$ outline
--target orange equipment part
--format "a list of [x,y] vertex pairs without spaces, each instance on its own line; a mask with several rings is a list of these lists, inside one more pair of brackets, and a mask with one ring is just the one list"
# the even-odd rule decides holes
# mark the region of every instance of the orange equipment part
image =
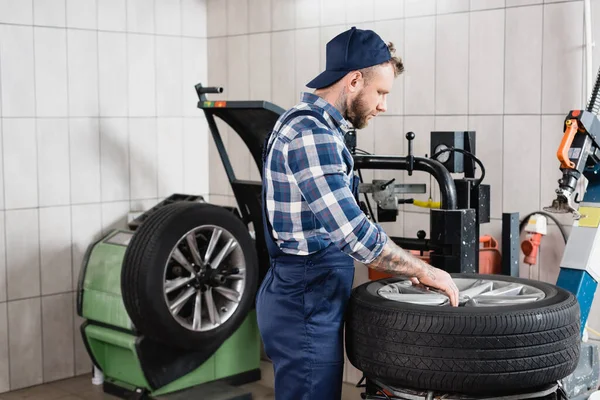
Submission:
[[533,233],[529,239],[525,240],[521,243],[521,249],[525,255],[524,260],[525,263],[531,265],[535,265],[537,261],[537,257],[539,248],[543,234],[539,233]]
[[480,247],[479,256],[479,274],[502,274],[501,255],[497,240],[489,235],[480,236],[480,243],[484,247]]
[[561,164],[561,168],[574,168],[575,164],[569,160],[569,151],[571,147],[573,141],[578,129],[578,123],[576,119],[567,120],[565,123],[566,126],[563,138],[557,151],[557,156]]
[[[479,254],[480,274],[501,274],[501,254],[498,246],[498,242],[491,236],[485,235],[480,238],[480,244],[484,244],[480,250]],[[393,275],[369,269],[368,274],[370,280],[377,280],[392,277]],[[411,253],[429,264],[429,252],[423,252],[422,256],[420,251],[411,251]]]

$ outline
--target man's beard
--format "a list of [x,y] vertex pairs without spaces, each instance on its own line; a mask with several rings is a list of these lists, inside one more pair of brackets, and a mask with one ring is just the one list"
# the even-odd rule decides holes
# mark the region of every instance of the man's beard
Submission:
[[368,106],[364,102],[362,94],[360,94],[347,106],[347,98],[345,92],[340,98],[338,102],[338,108],[341,112],[345,119],[349,121],[355,129],[361,129],[366,127],[368,123],[367,119],[370,114]]

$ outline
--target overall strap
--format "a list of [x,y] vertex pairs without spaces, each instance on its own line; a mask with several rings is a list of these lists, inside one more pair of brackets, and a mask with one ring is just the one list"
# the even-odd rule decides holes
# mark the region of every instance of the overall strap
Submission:
[[273,258],[284,254],[276,243],[272,235],[272,226],[268,219],[266,204],[266,164],[267,156],[275,142],[276,138],[269,144],[270,139],[272,135],[278,135],[280,129],[293,119],[302,116],[311,116],[317,118],[319,121],[329,127],[329,125],[322,115],[313,110],[299,110],[290,112],[283,120],[278,130],[273,129],[265,138],[262,155],[263,171],[262,198],[262,215],[265,240],[270,257]]

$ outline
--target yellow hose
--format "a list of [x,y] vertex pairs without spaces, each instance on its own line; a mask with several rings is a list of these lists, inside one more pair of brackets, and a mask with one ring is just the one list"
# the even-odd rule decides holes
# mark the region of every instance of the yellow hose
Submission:
[[439,209],[441,206],[441,202],[436,202],[432,201],[432,199],[427,200],[429,201],[413,200],[413,205],[414,205],[418,207]]

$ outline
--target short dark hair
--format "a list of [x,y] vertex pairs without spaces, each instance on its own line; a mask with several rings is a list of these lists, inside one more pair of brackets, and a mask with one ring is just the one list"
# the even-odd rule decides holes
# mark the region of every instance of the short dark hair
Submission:
[[396,50],[394,45],[391,41],[387,45],[390,52],[392,56],[390,60],[378,65],[366,68],[360,70],[365,80],[367,81],[371,78],[374,68],[381,66],[387,65],[389,64],[393,66],[394,70],[394,76],[397,77],[404,72],[404,66],[401,57],[395,55]]

